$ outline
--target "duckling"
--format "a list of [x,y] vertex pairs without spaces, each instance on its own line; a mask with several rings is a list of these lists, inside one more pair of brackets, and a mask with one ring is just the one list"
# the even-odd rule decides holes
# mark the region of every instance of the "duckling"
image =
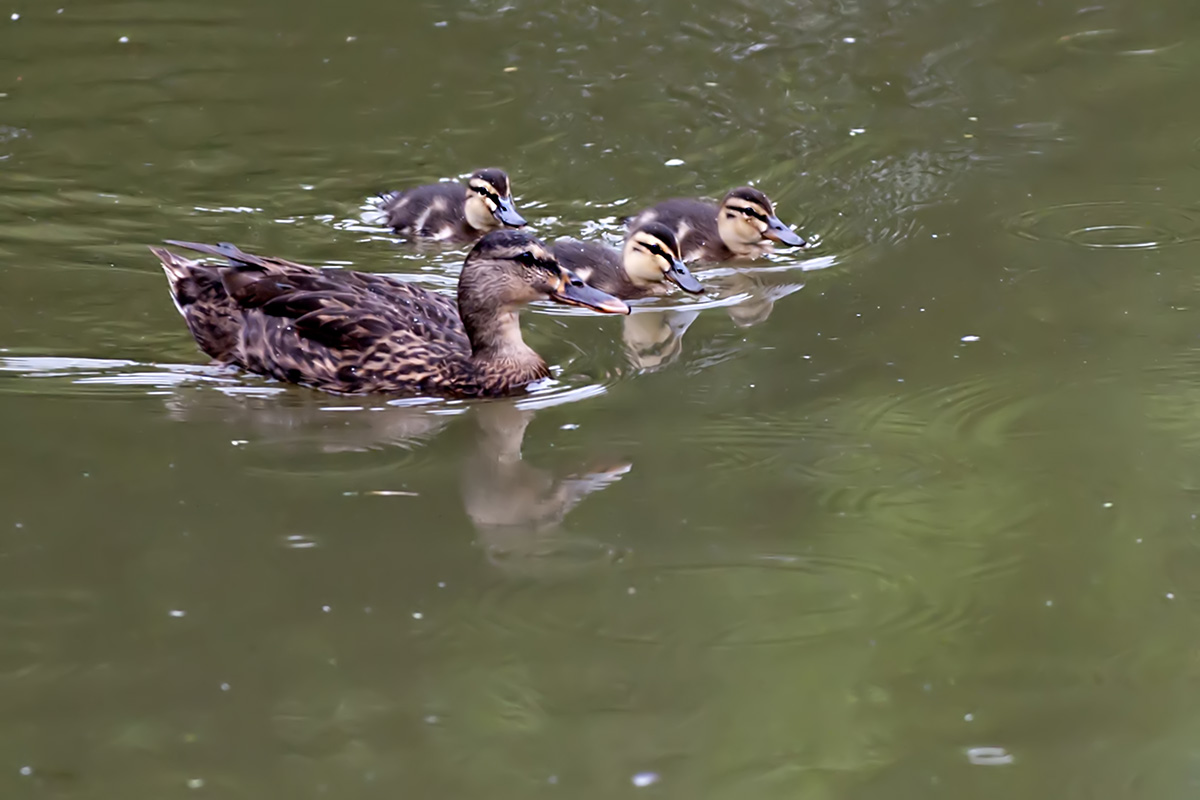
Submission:
[[336,269],[318,269],[278,259],[251,255],[230,244],[211,245],[168,240],[168,244],[226,258],[229,266],[209,266],[152,246],[166,273],[172,297],[201,349],[217,361],[280,380],[342,394],[387,393],[471,398],[507,395],[550,375],[546,362],[522,341],[517,307],[535,300],[551,300],[607,313],[629,314],[627,304],[590,286],[561,266],[543,243],[530,234],[518,231],[495,231],[484,236],[468,254],[458,282],[457,301],[389,276]]
[[637,228],[651,221],[661,222],[674,230],[679,241],[684,260],[722,261],[737,258],[758,258],[772,249],[772,240],[791,246],[807,246],[807,242],[775,216],[771,202],[764,193],[752,187],[744,186],[730,191],[718,206],[695,199],[679,198],[665,201],[642,211],[627,220],[631,228]]
[[526,225],[527,221],[517,212],[512,197],[509,177],[502,169],[486,168],[473,173],[466,184],[455,182],[437,183],[389,193],[380,197],[378,220],[403,235],[447,241],[469,241],[501,226],[518,227]]
[[622,299],[630,299],[666,294],[669,290],[667,280],[689,293],[703,293],[704,288],[683,263],[674,231],[662,223],[651,221],[630,231],[620,252],[603,244],[562,238],[552,245],[552,251],[559,262],[595,288]]

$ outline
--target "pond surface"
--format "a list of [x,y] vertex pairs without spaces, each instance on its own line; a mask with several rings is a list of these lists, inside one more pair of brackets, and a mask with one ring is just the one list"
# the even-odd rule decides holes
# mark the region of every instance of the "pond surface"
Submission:
[[[931,0],[781,2],[488,0],[458,3],[13,0],[0,16],[0,796],[8,798],[400,798],[1192,798],[1200,781],[1200,176],[1200,19],[1191,0],[1113,3]],[[618,239],[623,216],[665,196],[706,195],[753,180],[818,248],[697,272],[714,289],[702,303],[673,295],[621,320],[537,307],[523,314],[526,338],[556,366],[556,381],[519,402],[415,404],[328,396],[206,366],[173,308],[149,244],[168,238],[225,242],[307,263],[400,274],[450,290],[465,250],[412,247],[362,220],[370,194],[496,164],[510,170],[520,208],[541,235]]]

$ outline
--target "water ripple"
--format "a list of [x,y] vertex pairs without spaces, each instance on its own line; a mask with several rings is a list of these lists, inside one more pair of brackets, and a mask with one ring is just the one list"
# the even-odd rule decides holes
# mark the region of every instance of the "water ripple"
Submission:
[[1084,30],[1061,36],[1056,42],[1069,51],[1083,54],[1113,56],[1150,56],[1164,53],[1183,45],[1182,41],[1159,42],[1156,36],[1148,41],[1137,34],[1114,28]]
[[1200,236],[1200,212],[1154,203],[1118,200],[1069,203],[1027,211],[1008,221],[1006,226],[1010,232],[1020,237],[1036,241],[1056,241],[1093,249],[1155,249],[1197,240]]
[[506,630],[520,628],[545,634],[568,635],[634,645],[680,644],[724,648],[797,644],[869,629],[873,634],[914,628],[948,630],[966,623],[968,608],[965,598],[929,598],[910,577],[891,573],[883,564],[849,556],[772,554],[715,563],[668,564],[618,569],[619,581],[600,588],[588,581],[553,583],[508,582],[494,587],[479,600],[492,623]]

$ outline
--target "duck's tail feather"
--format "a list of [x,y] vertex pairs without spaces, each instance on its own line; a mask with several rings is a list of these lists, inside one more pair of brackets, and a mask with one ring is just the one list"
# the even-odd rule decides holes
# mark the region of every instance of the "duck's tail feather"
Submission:
[[150,246],[150,250],[159,260],[168,281],[171,298],[180,314],[186,317],[185,306],[193,299],[185,287],[191,282],[192,272],[195,262],[180,256],[162,247]]
[[[168,280],[171,298],[200,348],[211,357],[221,362],[236,363],[238,340],[241,324],[237,307],[223,287],[221,275],[227,268],[209,266],[183,257],[164,248],[152,246],[150,250],[159,260]],[[183,247],[191,247],[184,243],[170,242]]]
[[225,258],[233,265],[244,265],[263,266],[263,258],[247,253],[232,243],[222,242],[215,245],[211,244],[191,242],[179,240],[164,240],[168,244],[206,254]]

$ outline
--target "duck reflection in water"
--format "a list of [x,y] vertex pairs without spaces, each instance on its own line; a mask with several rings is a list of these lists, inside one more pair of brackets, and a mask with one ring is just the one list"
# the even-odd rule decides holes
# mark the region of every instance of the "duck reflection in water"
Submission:
[[467,456],[462,476],[462,496],[465,511],[473,523],[489,561],[506,572],[520,574],[556,573],[599,560],[610,560],[618,554],[611,545],[559,536],[557,529],[567,515],[588,496],[616,482],[631,470],[632,464],[617,460],[595,464],[579,472],[559,477],[551,471],[532,466],[522,459],[524,436],[535,412],[506,401],[479,405],[473,410],[479,431],[476,448]]
[[[577,537],[563,537],[558,529],[568,514],[586,498],[621,479],[633,466],[627,461],[612,459],[564,474],[530,465],[522,456],[523,439],[536,411],[519,408],[519,402],[503,400],[478,403],[465,414],[432,413],[429,408],[379,405],[330,407],[330,400],[292,392],[263,397],[202,391],[177,393],[166,399],[170,417],[182,421],[212,421],[239,428],[233,434],[248,438],[251,450],[260,450],[259,468],[288,474],[304,463],[307,473],[358,484],[369,474],[372,485],[363,492],[380,493],[377,476],[389,474],[388,484],[420,490],[420,475],[395,474],[406,469],[409,451],[434,444],[433,440],[456,420],[474,427],[474,438],[461,469],[461,502],[488,560],[507,573],[529,575],[558,573],[613,559],[616,549],[611,545]],[[399,455],[395,461],[386,455],[392,450]],[[262,464],[263,455],[274,465]]]

